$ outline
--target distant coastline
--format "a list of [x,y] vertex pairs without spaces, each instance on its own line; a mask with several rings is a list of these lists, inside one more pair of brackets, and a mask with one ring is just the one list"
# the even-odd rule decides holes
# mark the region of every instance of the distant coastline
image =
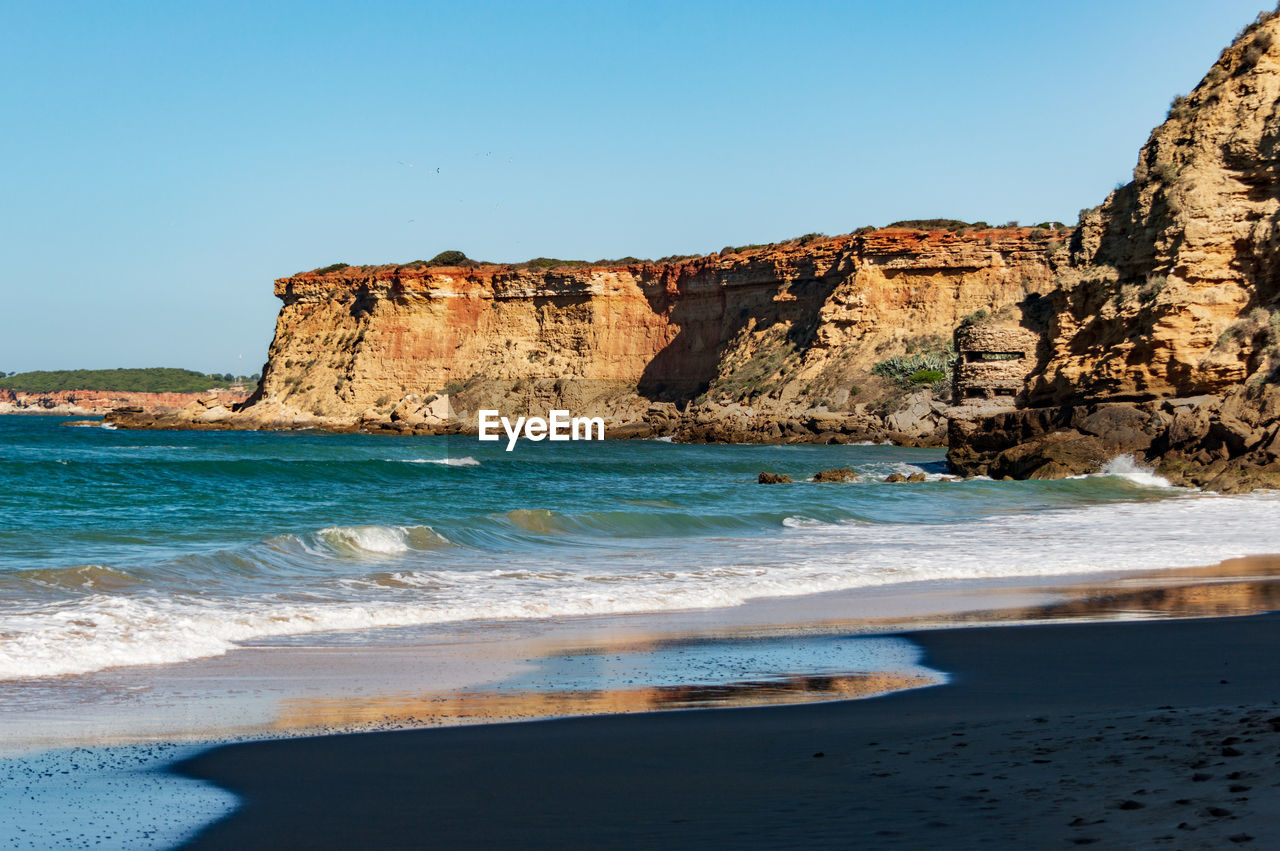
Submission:
[[0,389],[0,415],[53,415],[98,417],[119,409],[140,412],[170,408],[180,408],[204,400],[229,407],[244,402],[250,394],[242,389],[215,388],[193,393],[110,391],[81,389],[32,393]]

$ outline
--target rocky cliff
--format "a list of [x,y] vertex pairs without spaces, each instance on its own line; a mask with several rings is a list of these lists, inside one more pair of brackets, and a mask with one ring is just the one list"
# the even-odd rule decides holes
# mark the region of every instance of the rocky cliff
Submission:
[[1280,402],[1274,387],[1280,376],[1280,19],[1273,12],[1246,28],[1190,94],[1174,99],[1167,119],[1142,147],[1132,182],[1112,193],[1099,208],[1083,212],[1072,241],[1070,258],[1049,294],[1041,361],[1026,390],[1033,408],[975,423],[954,423],[951,431],[952,463],[963,472],[1048,477],[1095,468],[1108,453],[1129,452],[1157,462],[1175,481],[1237,491],[1261,484],[1280,485]]
[[1132,182],[1116,191],[1097,209],[1084,214],[1072,246],[1071,269],[1060,277],[1050,335],[1052,356],[1032,387],[1033,400],[1057,404],[1080,398],[1150,398],[1218,392],[1248,380],[1268,377],[1280,366],[1280,324],[1275,313],[1280,269],[1280,177],[1277,147],[1280,138],[1280,19],[1268,17],[1243,33],[1188,96],[1174,99],[1167,121],[1155,130],[1141,151]]
[[[213,412],[198,405],[156,416],[118,416],[122,426],[323,427],[418,432],[470,428],[480,407],[520,415],[559,407],[607,418],[612,435],[675,434],[679,440],[824,441],[888,437],[904,443],[948,442],[957,473],[1049,478],[1096,470],[1112,456],[1127,453],[1157,464],[1174,482],[1234,491],[1280,483],[1280,19],[1272,12],[1246,27],[1190,95],[1177,98],[1140,153],[1132,180],[1082,216],[1075,229],[875,229],[673,261],[554,267],[352,267],[297,275],[275,282],[283,304],[261,386],[241,410]],[[957,406],[950,407],[952,369],[959,380]]]
[[84,416],[99,416],[121,408],[136,409],[136,413],[175,410],[203,401],[202,407],[211,407],[215,404],[227,412],[246,401],[249,394],[234,390],[219,390],[200,393],[167,393],[90,390],[73,390],[38,392],[29,392],[0,389],[0,414],[30,413]]
[[[744,439],[798,440],[892,436],[911,442],[940,442],[944,432],[942,382],[872,374],[875,366],[898,358],[907,366],[928,351],[944,358],[957,323],[967,314],[1012,312],[1052,287],[1058,267],[1067,264],[1067,233],[1039,228],[942,230],[883,229],[835,237],[809,237],[787,243],[674,261],[536,269],[493,265],[462,267],[394,266],[352,267],[279,279],[275,291],[283,303],[260,388],[243,410],[218,420],[218,426],[363,428],[421,432],[473,427],[479,407],[516,414],[563,406],[579,414],[603,414],[614,434],[679,433],[685,440]],[[180,424],[187,416],[176,411],[160,424]]]

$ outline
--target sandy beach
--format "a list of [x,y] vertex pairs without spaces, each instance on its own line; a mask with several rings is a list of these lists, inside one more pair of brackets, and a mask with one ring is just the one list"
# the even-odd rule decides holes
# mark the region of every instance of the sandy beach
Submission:
[[331,736],[240,744],[213,749],[180,765],[181,774],[214,782],[242,796],[242,808],[197,835],[190,847],[221,847],[735,846],[978,847],[990,843],[1023,847],[1275,847],[1280,840],[1279,796],[1271,776],[1280,746],[1279,614],[1249,617],[950,629],[905,634],[925,649],[927,664],[952,675],[949,684],[871,699],[796,706],[647,713],[430,730]]

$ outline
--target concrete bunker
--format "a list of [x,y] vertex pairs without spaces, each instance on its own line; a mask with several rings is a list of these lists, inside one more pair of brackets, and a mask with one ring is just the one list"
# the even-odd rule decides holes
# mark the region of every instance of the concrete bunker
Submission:
[[954,395],[953,402],[958,405],[1000,402],[1013,407],[1024,390],[1026,378],[1034,368],[1035,352],[1039,339],[1037,334],[1019,326],[991,323],[963,327],[956,332],[956,347],[959,355],[955,370]]

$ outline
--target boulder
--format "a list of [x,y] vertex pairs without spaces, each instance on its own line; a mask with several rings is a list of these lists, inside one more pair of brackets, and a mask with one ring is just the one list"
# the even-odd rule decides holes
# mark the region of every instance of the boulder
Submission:
[[767,472],[760,472],[758,479],[758,484],[769,484],[792,483],[792,479],[788,476],[783,474],[778,474]]
[[907,477],[899,473],[894,473],[885,477],[884,482],[887,483],[898,483],[908,481]]
[[1247,493],[1256,490],[1280,490],[1280,461],[1263,466],[1254,466],[1238,461],[1230,464],[1223,470],[1203,484],[1204,489],[1224,494]]
[[647,422],[637,422],[633,423],[623,423],[615,425],[609,425],[606,430],[606,437],[610,439],[640,439],[654,437],[656,432],[653,426]]
[[1080,432],[1097,437],[1108,451],[1114,455],[1144,452],[1150,447],[1157,433],[1162,430],[1163,423],[1149,412],[1141,410],[1132,404],[1106,404],[1073,419],[1073,425]]
[[1115,453],[1110,453],[1099,438],[1071,430],[1051,433],[1001,452],[991,466],[989,475],[994,478],[1027,479],[1044,467],[1041,477],[1059,478],[1096,472]]
[[858,474],[852,468],[839,468],[820,471],[814,475],[813,482],[849,482],[858,480]]

